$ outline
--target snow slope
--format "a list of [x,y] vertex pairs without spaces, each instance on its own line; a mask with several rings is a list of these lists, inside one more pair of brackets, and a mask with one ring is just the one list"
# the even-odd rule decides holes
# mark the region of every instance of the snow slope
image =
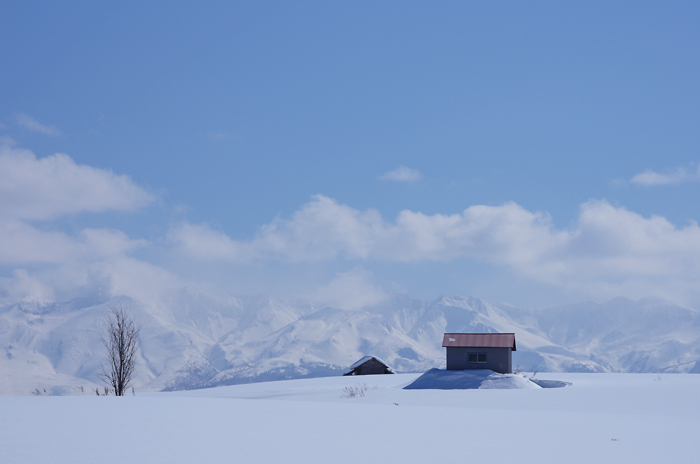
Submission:
[[526,370],[577,372],[700,372],[700,313],[652,298],[635,302],[620,298],[604,304],[590,303],[533,311],[467,297],[449,296],[426,302],[397,295],[378,306],[356,311],[316,306],[309,301],[260,297],[231,297],[184,290],[156,304],[121,298],[108,301],[79,300],[45,305],[18,303],[0,309],[0,394],[28,394],[38,388],[56,394],[71,394],[99,386],[95,377],[103,351],[99,339],[100,329],[111,304],[118,303],[130,308],[142,329],[142,345],[135,384],[139,391],[179,390],[270,380],[338,375],[364,355],[378,356],[399,372],[421,372],[444,366],[444,349],[440,346],[443,332],[516,332],[518,350],[514,354],[514,365]]
[[[700,452],[697,430],[700,402],[695,400],[700,387],[700,377],[678,374],[536,374],[539,378],[572,382],[567,388],[533,389],[407,390],[403,388],[419,376],[415,374],[323,378],[249,384],[181,392],[155,393],[117,398],[91,395],[64,397],[0,397],[3,419],[0,423],[0,461],[18,464],[44,462],[76,464],[98,462],[105,464],[129,462],[216,463],[244,462],[335,463],[362,463],[489,462],[513,461],[526,464],[593,463],[696,463]],[[358,379],[368,386],[364,397],[343,397],[343,388],[358,385]]]

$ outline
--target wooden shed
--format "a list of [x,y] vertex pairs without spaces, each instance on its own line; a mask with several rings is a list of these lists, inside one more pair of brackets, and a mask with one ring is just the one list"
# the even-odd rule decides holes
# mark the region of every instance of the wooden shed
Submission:
[[365,356],[353,364],[346,373],[343,374],[344,376],[355,375],[391,374],[395,373],[389,366],[380,359],[374,356]]
[[515,333],[445,333],[442,346],[446,348],[446,370],[489,369],[503,374],[512,372],[512,351],[516,351]]

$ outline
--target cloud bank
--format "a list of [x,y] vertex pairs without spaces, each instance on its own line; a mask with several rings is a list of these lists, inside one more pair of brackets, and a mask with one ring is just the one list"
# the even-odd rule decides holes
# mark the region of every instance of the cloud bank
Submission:
[[[288,217],[278,217],[239,241],[205,224],[184,222],[170,228],[166,236],[150,242],[107,227],[76,227],[75,231],[62,230],[55,221],[69,217],[75,226],[83,215],[111,211],[130,212],[154,203],[155,197],[124,175],[75,163],[69,156],[59,154],[43,158],[8,145],[0,149],[0,268],[0,302],[61,300],[89,293],[107,296],[126,295],[155,305],[191,284],[184,282],[173,268],[210,268],[227,280],[227,275],[270,276],[270,285],[277,285],[286,272],[310,272],[298,294],[337,307],[352,309],[380,303],[388,296],[378,283],[395,277],[380,275],[375,269],[400,268],[410,287],[411,270],[426,263],[484,263],[504,271],[493,285],[507,286],[515,274],[529,282],[599,298],[661,296],[682,304],[700,304],[700,229],[695,222],[679,227],[659,216],[646,217],[599,199],[581,204],[577,220],[567,228],[558,227],[547,213],[528,210],[513,202],[497,206],[473,205],[456,214],[427,214],[406,209],[393,218],[385,218],[375,209],[360,210],[318,194]],[[146,256],[160,256],[161,266],[134,256],[136,251],[147,249]],[[436,287],[437,294],[451,290]]]
[[405,210],[393,221],[387,221],[375,210],[360,211],[319,194],[287,219],[278,219],[263,227],[249,240],[235,240],[202,224],[182,224],[171,231],[170,238],[181,252],[197,259],[243,263],[283,260],[288,262],[348,260],[371,266],[373,262],[384,261],[404,263],[443,262],[462,259],[478,261],[504,267],[521,276],[543,283],[602,297],[655,295],[686,302],[700,296],[700,229],[695,222],[679,228],[660,216],[645,217],[620,207],[614,207],[605,201],[590,201],[582,205],[576,225],[566,229],[556,228],[548,214],[529,211],[514,203],[497,206],[475,205],[453,215],[431,215]]
[[203,259],[222,259],[236,262],[283,259],[291,262],[331,260],[339,257],[352,260],[383,260],[405,262],[446,261],[462,257],[481,258],[504,263],[531,262],[533,254],[564,241],[567,233],[554,231],[549,217],[541,213],[531,213],[512,202],[499,207],[483,206],[472,206],[459,215],[431,215],[405,210],[401,212],[393,223],[385,221],[376,210],[359,211],[322,195],[317,195],[287,220],[278,219],[260,229],[253,239],[246,241],[236,241],[202,224],[184,224],[171,231],[170,238],[178,244],[181,250],[191,256]]

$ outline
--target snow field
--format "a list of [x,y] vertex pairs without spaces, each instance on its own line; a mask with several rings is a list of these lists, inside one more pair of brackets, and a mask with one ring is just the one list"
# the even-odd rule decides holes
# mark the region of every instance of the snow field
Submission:
[[[673,374],[540,374],[536,377],[572,382],[570,387],[547,389],[437,390],[403,390],[418,374],[395,375],[321,378],[242,385],[184,392],[140,394],[121,398],[90,395],[67,397],[0,397],[0,462],[7,463],[121,463],[125,462],[224,463],[289,462],[293,463],[466,462],[491,462],[504,460],[522,463],[698,463],[700,420],[700,376]],[[368,385],[364,397],[342,397],[344,386]]]

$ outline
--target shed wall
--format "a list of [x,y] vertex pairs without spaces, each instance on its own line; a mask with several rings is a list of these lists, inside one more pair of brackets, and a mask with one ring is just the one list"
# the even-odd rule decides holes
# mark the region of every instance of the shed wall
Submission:
[[[446,366],[447,370],[488,369],[501,373],[512,373],[512,352],[511,348],[478,347],[446,347]],[[487,353],[487,363],[468,363],[468,353]]]
[[386,368],[384,365],[373,359],[369,361],[360,366],[359,375],[364,375],[385,374]]

